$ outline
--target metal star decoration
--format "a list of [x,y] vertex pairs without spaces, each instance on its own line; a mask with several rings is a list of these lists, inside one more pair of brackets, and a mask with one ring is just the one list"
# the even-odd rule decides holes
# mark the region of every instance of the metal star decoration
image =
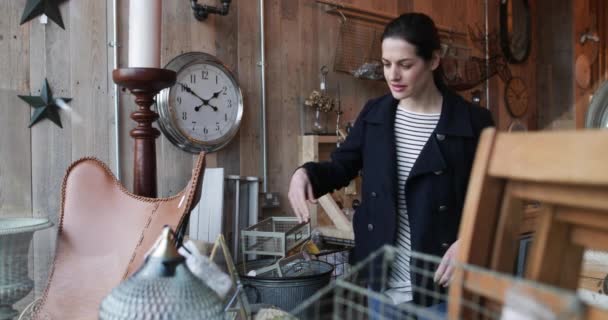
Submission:
[[21,25],[29,21],[42,14],[45,14],[49,19],[53,21],[63,29],[65,29],[59,8],[59,4],[64,1],[60,0],[28,0],[24,9],[20,24]]
[[17,96],[26,102],[35,109],[28,127],[31,127],[44,118],[47,118],[52,121],[62,129],[62,126],[58,111],[59,107],[56,100],[62,100],[67,103],[73,99],[69,98],[53,98],[47,79],[45,79],[43,86],[42,91],[40,96],[29,96],[19,95]]

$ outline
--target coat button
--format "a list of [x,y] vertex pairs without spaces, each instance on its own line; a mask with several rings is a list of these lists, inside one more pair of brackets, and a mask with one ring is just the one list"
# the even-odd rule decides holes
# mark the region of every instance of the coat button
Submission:
[[440,207],[439,205],[439,211],[442,212],[447,210],[449,208],[445,205],[441,205]]
[[374,227],[373,224],[369,223],[367,227],[368,227],[368,231],[373,231]]
[[443,134],[436,134],[436,136],[437,140],[441,141],[445,140],[445,135]]
[[449,248],[450,244],[446,242],[445,242],[441,244],[441,246],[444,250],[445,249]]
[[377,194],[375,192],[371,192],[371,197],[375,198],[376,196],[377,198]]
[[442,175],[443,174],[443,170],[437,170],[439,171],[434,171],[434,174],[437,175]]

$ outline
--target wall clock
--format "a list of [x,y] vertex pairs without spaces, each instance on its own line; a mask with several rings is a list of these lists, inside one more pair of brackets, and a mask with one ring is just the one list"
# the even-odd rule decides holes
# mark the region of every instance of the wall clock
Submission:
[[508,62],[516,64],[525,62],[530,52],[531,40],[531,15],[528,0],[501,0],[499,12],[500,30],[500,42],[503,53]]
[[214,56],[199,52],[190,52],[178,56],[169,62],[165,68],[176,71],[177,79],[175,85],[160,92],[156,98],[159,117],[159,125],[162,132],[174,145],[188,152],[197,153],[201,151],[210,152],[216,151],[227,145],[236,134],[240,125],[243,111],[243,100],[241,90],[235,77],[225,65]]
[[526,112],[528,108],[529,95],[527,87],[525,83],[522,78],[518,77],[513,77],[505,84],[504,100],[507,108],[513,117],[519,117],[523,116]]

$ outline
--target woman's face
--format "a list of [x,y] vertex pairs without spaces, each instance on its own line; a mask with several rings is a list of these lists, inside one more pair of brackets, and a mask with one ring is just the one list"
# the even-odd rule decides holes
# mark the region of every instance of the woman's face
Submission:
[[416,47],[403,39],[395,38],[385,38],[382,43],[382,60],[385,78],[394,98],[398,100],[415,97],[431,85],[433,85],[433,72],[437,67],[439,63],[439,58],[436,53],[431,61],[426,61],[422,58],[416,55]]

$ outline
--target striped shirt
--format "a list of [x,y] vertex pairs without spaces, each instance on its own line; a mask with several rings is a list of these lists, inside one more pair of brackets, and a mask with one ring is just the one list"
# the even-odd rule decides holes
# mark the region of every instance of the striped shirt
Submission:
[[410,229],[406,201],[406,193],[405,186],[411,170],[420,153],[434,130],[439,120],[440,114],[426,114],[410,112],[398,107],[396,114],[394,126],[397,161],[398,185],[399,186],[397,198],[398,218],[398,227],[395,245],[404,255],[399,254],[393,265],[392,271],[389,277],[388,288],[386,294],[390,296],[396,304],[412,300],[412,287],[410,279],[409,253],[411,250]]

